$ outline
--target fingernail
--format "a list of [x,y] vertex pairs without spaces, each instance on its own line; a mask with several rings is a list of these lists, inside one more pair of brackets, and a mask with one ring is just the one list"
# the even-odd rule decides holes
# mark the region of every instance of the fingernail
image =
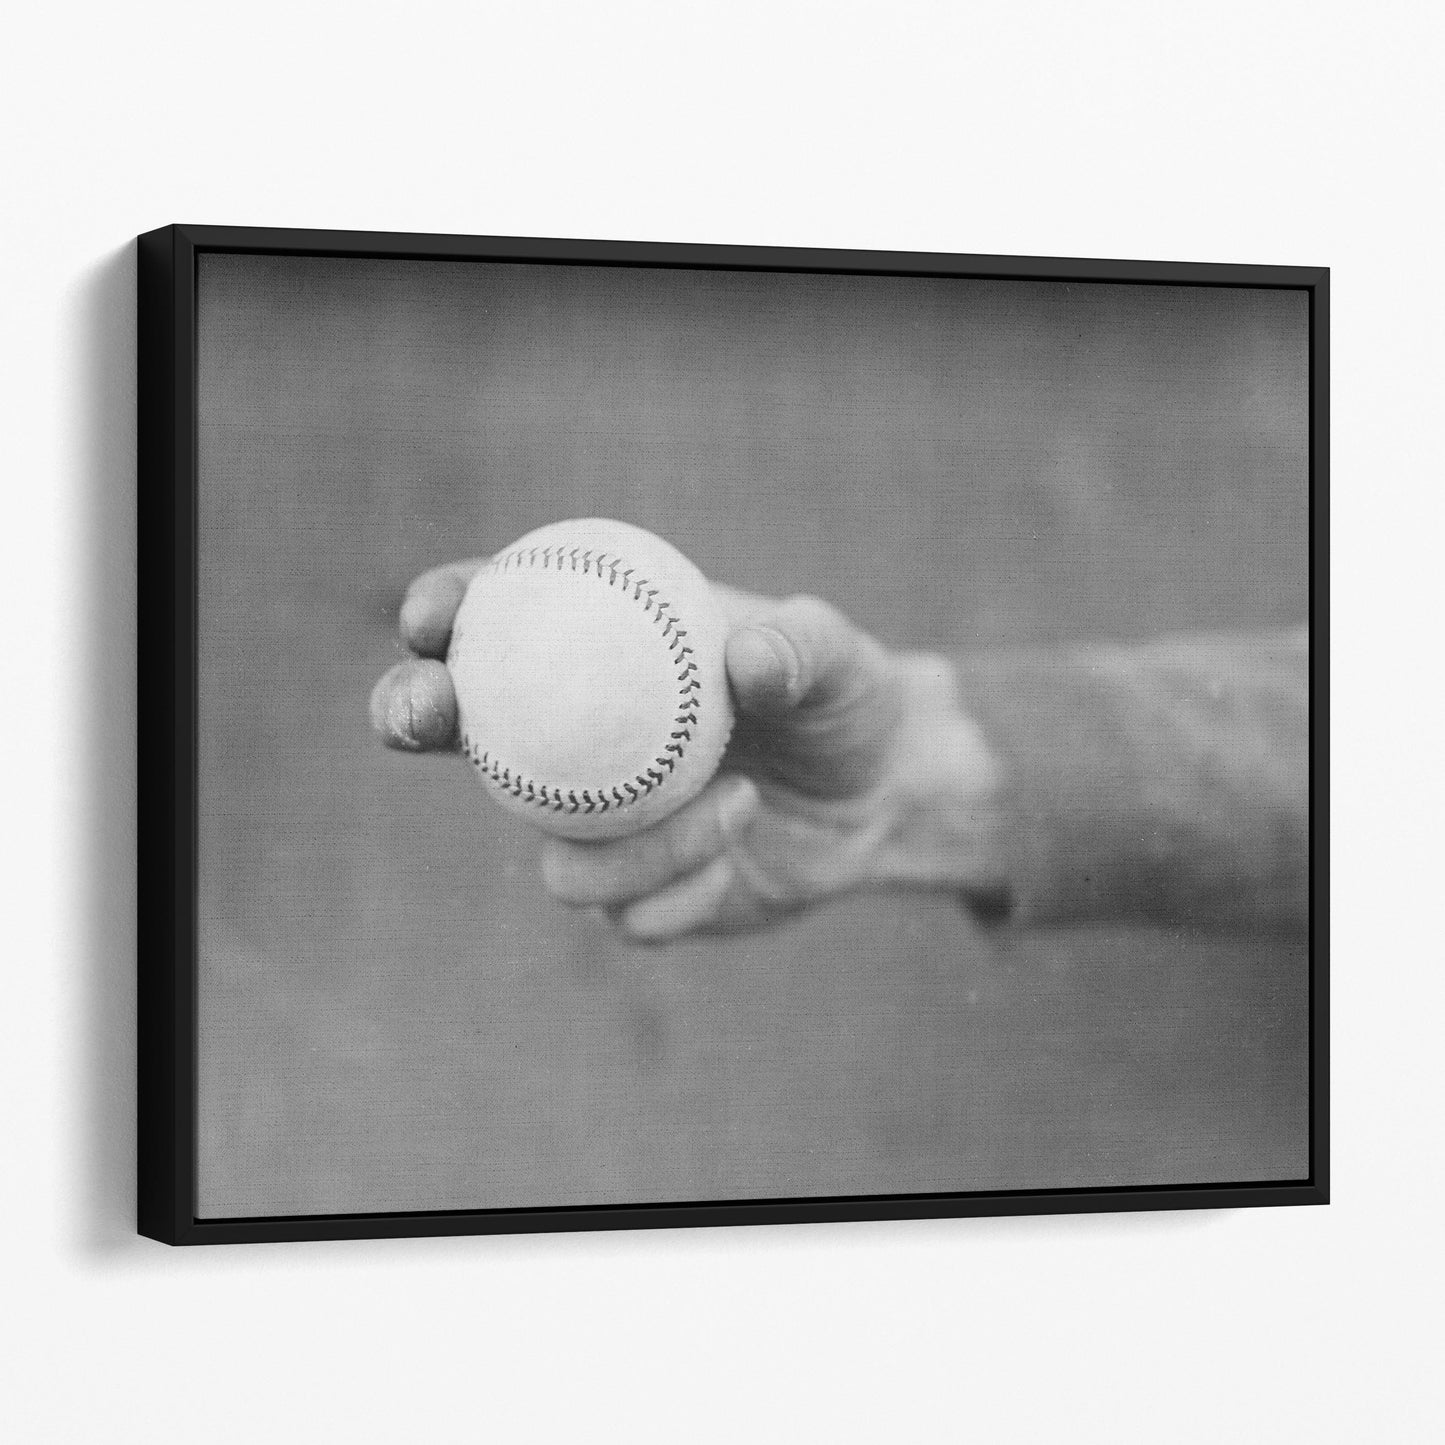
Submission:
[[387,718],[387,704],[385,694],[388,688],[388,679],[384,676],[374,686],[369,699],[369,714],[371,723],[374,729],[379,732],[385,731]]
[[795,695],[801,668],[800,660],[791,641],[778,630],[763,624],[754,624],[740,632],[731,644],[734,650],[733,664],[739,668],[739,679],[748,706],[766,709],[790,706]]
[[399,688],[388,700],[387,713],[388,729],[395,738],[409,746],[415,746],[417,741],[415,726],[415,712],[410,692]]
[[791,700],[795,694],[801,670],[801,661],[793,643],[786,635],[771,626],[759,625],[755,630],[775,656],[782,670],[786,695]]

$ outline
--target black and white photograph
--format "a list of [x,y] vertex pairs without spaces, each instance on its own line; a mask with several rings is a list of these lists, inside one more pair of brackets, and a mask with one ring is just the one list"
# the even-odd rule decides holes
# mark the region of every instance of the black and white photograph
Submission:
[[263,233],[201,238],[194,259],[195,652],[194,1217],[197,1224],[441,1213],[506,1228],[498,1213],[821,1201],[944,1213],[1008,1196],[1010,1211],[1128,1191],[1320,1186],[1311,1090],[1310,654],[1313,362],[1321,337],[1324,273],[1076,265],[863,258],[653,248],[641,257],[541,242],[434,260]]

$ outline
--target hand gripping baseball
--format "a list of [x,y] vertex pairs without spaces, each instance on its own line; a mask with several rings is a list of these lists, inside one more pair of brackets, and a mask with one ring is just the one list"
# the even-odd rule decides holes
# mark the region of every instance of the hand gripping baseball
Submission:
[[[719,774],[679,811],[630,836],[598,841],[552,838],[546,844],[542,870],[549,890],[570,905],[603,907],[629,937],[653,941],[764,925],[854,888],[880,883],[958,888],[986,881],[992,870],[991,819],[998,772],[977,730],[958,705],[949,664],[940,656],[890,652],[823,601],[804,597],[777,602],[713,584],[727,623],[726,671],[736,709],[733,734]],[[485,563],[480,559],[435,569],[414,582],[401,609],[401,635],[417,657],[393,668],[374,688],[372,720],[387,745],[412,752],[458,749],[458,706],[445,658],[453,621],[471,579]]]
[[725,662],[727,622],[713,588],[693,563],[669,543],[646,530],[610,519],[583,518],[540,526],[479,567],[454,618],[446,661],[457,699],[461,748],[493,801],[558,837],[595,841],[637,834],[676,811],[703,789],[717,770],[733,725]]

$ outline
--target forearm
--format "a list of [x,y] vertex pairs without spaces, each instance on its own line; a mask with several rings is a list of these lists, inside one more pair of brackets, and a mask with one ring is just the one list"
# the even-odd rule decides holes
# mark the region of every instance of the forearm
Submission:
[[884,874],[892,880],[954,886],[989,920],[1007,916],[1024,925],[1140,920],[1201,928],[1304,932],[1308,909],[1308,639],[1302,630],[1233,637],[1175,637],[1140,645],[1099,645],[1031,653],[978,653],[959,658],[947,680],[912,668],[908,685],[913,720],[895,795],[904,798],[884,850]]
[[1002,769],[996,842],[1019,922],[1050,923],[1135,919],[1205,928],[1303,932],[1308,923],[1308,636],[1302,630],[1234,636],[1178,636],[1147,643],[1075,647],[1045,655],[976,655],[958,660],[962,706],[978,723]]

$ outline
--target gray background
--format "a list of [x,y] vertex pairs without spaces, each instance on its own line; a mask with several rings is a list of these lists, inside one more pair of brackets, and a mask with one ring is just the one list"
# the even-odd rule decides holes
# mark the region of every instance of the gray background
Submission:
[[373,679],[399,655],[393,619],[405,582],[428,564],[495,548],[543,521],[608,514],[663,532],[715,577],[766,592],[818,591],[891,643],[957,647],[1300,621],[1305,603],[1305,300],[1296,293],[207,257],[201,269],[201,1210],[205,1216],[1299,1177],[1306,1170],[1304,956],[1300,947],[1101,929],[986,942],[947,898],[853,898],[770,934],[641,951],[549,901],[537,882],[533,836],[488,804],[460,761],[388,755],[370,736],[364,705]]

